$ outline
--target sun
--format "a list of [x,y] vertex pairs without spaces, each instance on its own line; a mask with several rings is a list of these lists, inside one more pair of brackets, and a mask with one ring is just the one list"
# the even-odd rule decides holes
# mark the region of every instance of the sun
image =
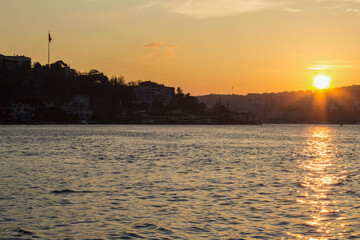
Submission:
[[312,86],[317,89],[320,90],[325,89],[330,87],[331,79],[331,77],[324,74],[320,74],[315,76],[314,75],[313,82]]

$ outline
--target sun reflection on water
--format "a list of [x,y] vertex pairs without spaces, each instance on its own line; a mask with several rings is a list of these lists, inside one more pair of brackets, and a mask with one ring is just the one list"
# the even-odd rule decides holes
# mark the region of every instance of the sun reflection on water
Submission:
[[338,150],[335,144],[336,139],[332,138],[334,129],[323,127],[312,127],[310,131],[309,137],[304,148],[303,153],[304,158],[299,161],[299,168],[301,169],[303,176],[301,180],[301,187],[299,191],[299,196],[297,201],[303,208],[307,210],[307,217],[304,223],[307,229],[306,234],[288,234],[295,238],[321,240],[343,238],[346,231],[344,221],[346,218],[343,213],[339,210],[339,202],[337,198],[336,186],[341,184],[346,176],[346,172],[341,169],[339,161],[337,157]]

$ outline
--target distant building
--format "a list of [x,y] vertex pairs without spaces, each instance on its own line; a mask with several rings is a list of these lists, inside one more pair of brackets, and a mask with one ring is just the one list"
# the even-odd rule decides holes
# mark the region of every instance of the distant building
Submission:
[[7,70],[15,70],[19,69],[30,70],[31,68],[31,58],[23,56],[5,56],[0,54],[0,69]]
[[80,121],[81,120],[87,121],[92,118],[93,112],[90,108],[90,102],[89,97],[83,94],[79,94],[73,96],[71,101],[64,105],[63,105],[62,109],[68,112],[78,116]]
[[0,122],[4,123],[9,122],[11,122],[12,118],[12,111],[11,107],[6,107],[0,106]]
[[136,103],[147,103],[148,105],[148,109],[152,108],[154,102],[158,102],[159,103],[163,106],[170,104],[172,97],[175,93],[175,89],[172,87],[167,87],[161,84],[158,84],[150,81],[146,81],[139,84],[140,85],[134,88],[134,93],[136,97]]
[[76,74],[76,70],[71,68],[70,67],[69,65],[65,63],[61,60],[60,60],[56,62],[51,64],[51,68],[55,70],[57,70],[61,72],[67,77],[74,77]]
[[16,104],[12,103],[11,106],[11,114],[13,119],[20,122],[32,122],[34,118],[36,108],[28,104],[21,104],[23,103]]
[[230,119],[235,120],[238,122],[245,123],[255,123],[256,121],[256,115],[252,113],[247,112],[244,112],[240,113],[231,113],[230,115]]
[[68,66],[67,66],[64,68],[65,72],[65,76],[68,77],[74,77],[76,74],[76,70],[71,68]]
[[358,100],[354,102],[353,105],[355,110],[359,112],[360,112],[360,100]]

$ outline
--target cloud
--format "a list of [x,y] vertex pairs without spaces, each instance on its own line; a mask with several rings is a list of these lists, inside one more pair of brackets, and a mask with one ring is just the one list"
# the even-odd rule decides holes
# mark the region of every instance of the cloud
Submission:
[[157,1],[150,1],[144,4],[142,4],[136,7],[136,10],[140,11],[146,9],[156,6],[158,4]]
[[164,43],[160,41],[158,42],[149,43],[143,46],[143,48],[159,48],[163,46],[164,44]]
[[163,58],[170,58],[175,57],[175,50],[179,48],[180,47],[176,44],[172,44],[172,45],[166,47],[165,54],[164,53]]
[[355,13],[360,12],[360,9],[356,9],[350,8],[345,11],[350,12],[357,12]]
[[285,8],[281,10],[289,12],[293,13],[296,13],[303,12],[303,9],[289,8]]
[[329,8],[335,8],[350,9],[354,10],[359,9],[358,4],[360,4],[360,0],[148,0],[138,6],[137,10],[156,9],[167,12],[174,13],[197,19],[203,19],[230,16],[245,13],[268,10],[280,10],[294,13],[298,13],[307,10],[305,9],[322,7]]
[[346,12],[351,13],[356,15],[360,15],[360,9],[356,8],[350,8],[346,9]]
[[280,2],[277,0],[220,0],[191,0],[185,1],[175,0],[168,6],[173,12],[195,18],[203,18],[218,17],[234,15],[240,13],[250,12],[273,7],[276,6]]
[[360,3],[360,0],[314,0],[317,2],[335,2],[350,3]]
[[170,1],[158,0],[152,0],[143,5],[138,9],[143,9],[156,7],[160,8],[164,10],[194,18],[201,19],[234,15],[240,13],[255,11],[274,7],[280,5],[285,1],[290,1],[288,0],[174,0]]
[[307,68],[307,69],[312,70],[316,70],[320,71],[325,70],[340,69],[353,68],[358,66],[359,65],[353,62],[341,60],[318,60],[314,62],[315,64],[308,67]]
[[314,65],[310,66],[306,69],[313,70],[329,70],[334,68],[334,66],[326,65]]
[[144,48],[146,50],[146,54],[142,55],[140,58],[144,60],[144,59],[155,58],[161,58],[165,59],[167,58],[171,58],[175,57],[175,52],[179,47],[179,45],[175,44],[170,44],[159,41],[160,42],[149,43],[143,46],[143,50]]
[[349,8],[349,6],[354,6],[360,4],[360,0],[313,0],[313,1],[324,5],[325,7],[330,8],[336,9],[336,8],[340,9],[341,8]]

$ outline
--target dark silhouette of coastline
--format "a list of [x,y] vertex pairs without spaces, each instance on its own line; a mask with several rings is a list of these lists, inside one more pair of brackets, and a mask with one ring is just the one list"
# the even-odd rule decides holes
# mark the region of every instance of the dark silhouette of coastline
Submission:
[[126,82],[123,76],[109,78],[100,71],[92,69],[88,72],[80,73],[62,61],[58,61],[50,65],[42,65],[37,62],[31,65],[31,59],[24,56],[8,56],[0,55],[0,124],[52,124],[75,123],[84,124],[89,123],[122,124],[249,124],[272,123],[316,123],[355,124],[360,123],[360,86],[356,85],[352,86],[318,91],[306,91],[237,95],[210,95],[194,97],[184,93],[180,87],[176,88],[149,81],[136,81]]
[[254,113],[259,121],[266,123],[287,123],[338,124],[360,124],[360,85],[354,85],[352,86],[314,91],[298,91],[274,93],[270,93],[239,95],[222,95],[214,94],[196,97],[202,102],[210,107],[214,105],[220,97],[225,101],[229,103],[230,109],[234,111]]
[[197,98],[184,93],[180,87],[176,89],[149,81],[126,82],[123,76],[109,78],[100,71],[93,69],[88,72],[82,73],[78,72],[62,61],[58,61],[50,65],[42,65],[36,61],[31,67],[31,59],[24,56],[8,56],[0,55],[0,124],[44,124],[83,123],[150,124],[259,124],[254,113],[230,111],[229,106],[224,104],[219,100],[213,108],[207,108],[205,104],[199,102]]

